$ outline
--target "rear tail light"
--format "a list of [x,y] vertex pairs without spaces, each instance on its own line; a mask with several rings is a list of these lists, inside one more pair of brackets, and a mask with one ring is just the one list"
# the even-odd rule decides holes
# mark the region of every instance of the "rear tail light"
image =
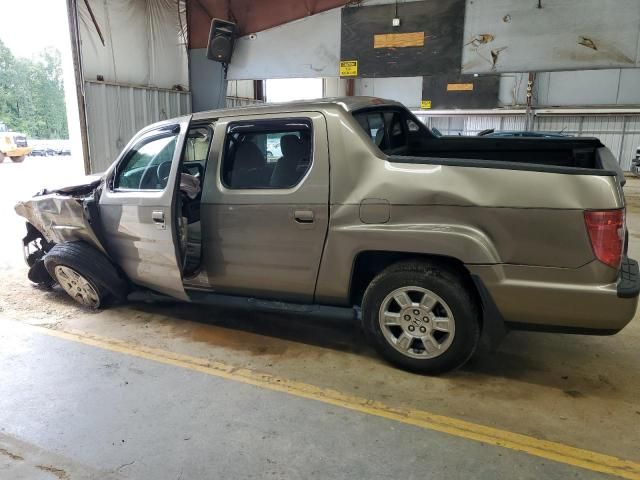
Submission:
[[625,216],[623,208],[618,210],[590,211],[584,211],[584,217],[591,244],[596,258],[607,265],[617,269],[621,263],[625,234]]

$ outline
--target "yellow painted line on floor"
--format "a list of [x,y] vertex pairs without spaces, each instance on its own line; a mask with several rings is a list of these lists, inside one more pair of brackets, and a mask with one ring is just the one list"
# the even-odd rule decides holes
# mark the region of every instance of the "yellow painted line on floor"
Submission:
[[39,332],[55,337],[111,351],[141,358],[259,387],[325,403],[414,426],[516,451],[593,471],[633,480],[640,480],[640,464],[619,458],[507,431],[420,410],[391,407],[379,402],[345,394],[332,389],[323,388],[217,362],[211,362],[205,359],[185,355],[110,338],[106,338],[83,332],[57,330],[34,326],[28,326]]

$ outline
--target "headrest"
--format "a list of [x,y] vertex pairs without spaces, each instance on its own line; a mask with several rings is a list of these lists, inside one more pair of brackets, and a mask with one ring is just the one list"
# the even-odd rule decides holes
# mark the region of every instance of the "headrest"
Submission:
[[308,156],[309,151],[308,142],[307,140],[298,138],[296,135],[289,134],[281,137],[280,142],[280,146],[284,157],[291,157],[299,161]]
[[234,170],[241,169],[250,169],[263,167],[265,163],[265,156],[253,142],[245,140],[239,144],[236,150],[234,162]]

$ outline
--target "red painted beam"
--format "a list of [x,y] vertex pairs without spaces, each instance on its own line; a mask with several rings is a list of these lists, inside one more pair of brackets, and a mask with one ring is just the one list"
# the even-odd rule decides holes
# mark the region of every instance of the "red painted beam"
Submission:
[[233,21],[238,24],[240,36],[257,32],[347,4],[351,0],[187,0],[188,10],[188,24],[190,43],[190,48],[203,48],[207,47],[211,18],[219,18]]

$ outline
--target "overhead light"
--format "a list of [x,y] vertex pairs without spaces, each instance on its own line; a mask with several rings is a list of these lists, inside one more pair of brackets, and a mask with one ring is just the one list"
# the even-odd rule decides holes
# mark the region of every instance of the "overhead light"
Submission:
[[397,27],[400,26],[400,18],[396,17],[392,19],[392,25],[393,27]]

